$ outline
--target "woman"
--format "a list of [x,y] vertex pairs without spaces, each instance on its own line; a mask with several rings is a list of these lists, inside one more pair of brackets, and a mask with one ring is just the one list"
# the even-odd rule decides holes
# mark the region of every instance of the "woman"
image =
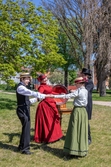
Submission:
[[73,101],[74,107],[74,108],[70,116],[69,124],[68,127],[65,140],[64,149],[63,151],[68,154],[71,155],[79,157],[83,157],[87,155],[88,151],[88,118],[86,108],[87,104],[88,92],[85,88],[84,84],[86,81],[86,79],[81,77],[75,79],[75,84],[77,88],[77,90],[75,90],[71,93],[63,95],[54,95],[54,98],[65,98],[69,99],[70,98],[74,98],[74,103]]
[[[43,100],[38,104],[38,106],[36,111],[35,122],[35,126],[34,141],[38,143],[47,143],[54,142],[62,138],[63,136],[62,131],[60,125],[60,117],[58,113],[57,106],[56,108],[56,103],[53,98],[47,98]],[[48,94],[52,94],[55,92],[52,92],[52,86],[48,85],[47,84],[47,77],[43,74],[38,77],[38,81],[40,82],[40,87],[39,85],[38,91],[41,93]]]

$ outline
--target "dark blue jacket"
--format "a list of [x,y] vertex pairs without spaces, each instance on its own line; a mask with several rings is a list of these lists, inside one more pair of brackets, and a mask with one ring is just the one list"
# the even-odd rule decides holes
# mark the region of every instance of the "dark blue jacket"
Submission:
[[92,79],[87,79],[89,80],[85,83],[85,87],[88,91],[88,103],[86,108],[88,115],[88,120],[91,120],[92,114],[92,93],[94,86]]

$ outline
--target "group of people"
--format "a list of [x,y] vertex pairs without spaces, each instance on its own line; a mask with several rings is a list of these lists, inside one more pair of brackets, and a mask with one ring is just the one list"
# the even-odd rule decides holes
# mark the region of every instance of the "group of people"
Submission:
[[[88,144],[91,144],[91,136],[89,120],[91,119],[92,111],[92,97],[93,83],[91,79],[91,72],[89,69],[83,68],[81,73],[79,77],[74,80],[75,84],[77,88],[76,90],[71,90],[71,93],[66,94],[62,94],[60,95],[55,92],[53,92],[53,90],[52,86],[48,85],[47,82],[47,78],[48,77],[43,74],[41,75],[37,78],[40,83],[40,85],[37,92],[31,90],[26,87],[30,81],[30,75],[27,73],[22,73],[20,76],[20,82],[17,87],[16,93],[17,97],[17,114],[21,122],[22,126],[22,131],[20,141],[18,148],[19,152],[20,150],[22,154],[31,154],[30,149],[30,104],[31,104],[37,101],[40,101],[37,107],[35,118],[35,122],[34,141],[38,143],[51,143],[57,141],[63,137],[63,135],[60,124],[60,116],[58,112],[54,98],[64,98],[68,99],[70,98],[74,98],[74,102],[73,103],[74,107],[72,112],[70,116],[68,127],[66,135],[65,140],[63,151],[67,154],[73,156],[78,156],[83,157],[87,155],[88,151]],[[29,98],[29,96],[34,96],[34,98]]]

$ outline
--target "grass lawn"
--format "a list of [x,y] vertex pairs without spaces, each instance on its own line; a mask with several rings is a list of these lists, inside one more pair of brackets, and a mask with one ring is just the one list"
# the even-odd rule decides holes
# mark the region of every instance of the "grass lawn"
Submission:
[[[62,128],[64,135],[63,139],[57,142],[50,144],[44,145],[33,142],[34,127],[35,119],[35,115],[37,103],[36,103],[32,106],[31,107],[31,143],[30,141],[31,147],[31,151],[35,153],[31,155],[24,155],[17,152],[17,146],[18,146],[21,129],[21,125],[19,120],[16,114],[16,101],[15,94],[11,95],[9,94],[5,94],[0,92],[0,166],[3,167],[111,167],[111,112],[111,108],[106,106],[102,106],[94,105],[93,107],[93,111],[92,120],[90,121],[92,136],[92,143],[89,147],[89,151],[87,156],[85,158],[73,159],[66,159],[66,158],[63,153],[64,138],[65,138],[67,128],[70,114],[65,114],[63,115],[62,124]],[[68,107],[72,107],[72,102],[68,102]],[[110,100],[111,102],[111,97]]]
[[94,90],[92,94],[92,99],[96,101],[111,101],[111,90],[107,90],[106,92],[106,96],[102,97],[100,97],[99,93]]

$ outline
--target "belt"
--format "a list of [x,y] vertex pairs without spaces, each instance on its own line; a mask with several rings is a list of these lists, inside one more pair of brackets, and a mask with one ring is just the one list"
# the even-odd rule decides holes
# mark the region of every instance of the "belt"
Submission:
[[74,106],[74,108],[78,108],[76,107],[81,108],[86,108],[86,106]]

